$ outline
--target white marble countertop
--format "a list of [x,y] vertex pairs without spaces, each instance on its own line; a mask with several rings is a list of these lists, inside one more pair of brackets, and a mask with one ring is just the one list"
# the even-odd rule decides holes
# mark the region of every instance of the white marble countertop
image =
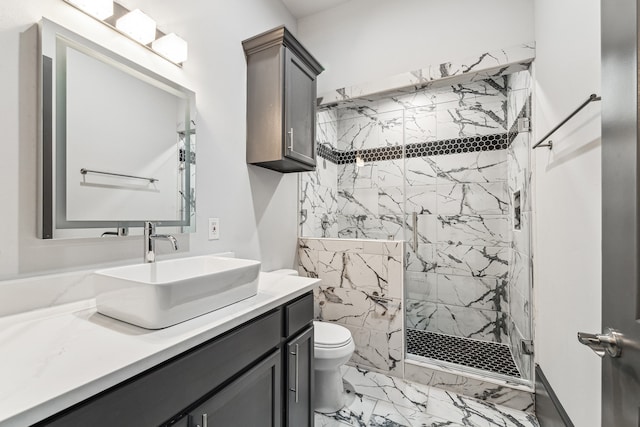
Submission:
[[0,426],[26,426],[41,420],[210,339],[313,289],[318,280],[300,277],[261,273],[257,296],[165,329],[147,330],[98,314],[93,299],[28,312],[0,318]]

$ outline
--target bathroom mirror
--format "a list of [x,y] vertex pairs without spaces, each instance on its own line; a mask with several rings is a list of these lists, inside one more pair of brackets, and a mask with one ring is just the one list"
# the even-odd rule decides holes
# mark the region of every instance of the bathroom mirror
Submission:
[[193,223],[195,200],[195,93],[44,18],[41,23],[41,103],[42,107],[41,186],[42,205],[41,237],[45,239],[116,235],[139,234],[144,221],[154,221],[159,226],[177,227],[172,232],[188,232]]

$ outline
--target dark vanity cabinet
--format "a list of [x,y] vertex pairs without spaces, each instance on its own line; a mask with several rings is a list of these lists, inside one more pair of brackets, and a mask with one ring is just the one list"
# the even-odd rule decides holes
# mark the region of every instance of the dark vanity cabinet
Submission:
[[313,323],[309,321],[309,312],[313,317],[313,298],[311,294],[309,297],[302,298],[284,308],[285,326],[283,336],[287,337],[283,350],[284,381],[286,391],[285,406],[285,426],[290,427],[313,427],[314,407],[313,393],[314,387],[314,346]]
[[313,427],[313,369],[314,347],[313,327],[309,327],[301,333],[289,341],[286,345],[285,355],[287,359],[285,384],[288,389],[287,397],[285,403],[286,407],[285,415],[287,427]]
[[113,426],[231,427],[248,427],[313,426],[313,295],[309,293],[144,372],[39,423],[35,426],[90,426],[94,427]]
[[247,163],[260,166],[282,172],[314,171],[316,162],[315,135],[316,78],[323,70],[322,66],[293,36],[285,27],[281,26],[242,42],[247,60]]
[[282,426],[281,415],[281,351],[276,350],[265,359],[191,411],[186,426],[190,427],[237,426],[252,426],[277,427]]

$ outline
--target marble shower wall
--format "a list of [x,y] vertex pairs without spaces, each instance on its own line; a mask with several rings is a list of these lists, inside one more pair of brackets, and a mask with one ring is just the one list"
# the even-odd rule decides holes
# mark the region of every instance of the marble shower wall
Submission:
[[[531,77],[529,70],[513,74],[508,77],[509,96],[508,121],[512,141],[507,151],[508,157],[508,182],[511,206],[512,222],[511,258],[509,264],[509,308],[510,318],[508,323],[510,343],[516,364],[525,379],[533,379],[532,355],[523,354],[522,340],[532,340],[532,321],[531,298],[533,278],[532,273],[532,254],[530,242],[532,207],[531,200],[530,133],[515,133],[517,118],[525,110],[526,117],[530,117]],[[516,220],[517,208],[514,195],[520,191],[520,220]]]
[[[472,155],[461,156],[467,170],[457,170],[456,155],[443,159],[441,183],[451,184],[449,188],[441,187],[441,195],[436,195],[436,181],[440,165],[432,164],[429,158],[469,152],[483,153],[481,163],[490,159],[490,150],[505,148],[507,143],[506,90],[506,77],[497,77],[492,79],[425,90],[377,100],[357,99],[336,107],[326,107],[319,111],[316,130],[319,149],[318,167],[315,172],[301,174],[301,235],[307,237],[327,237],[381,239],[404,239],[404,204],[405,186],[413,187],[407,195],[407,212],[418,210],[423,214],[436,214],[437,199],[449,198],[448,202],[440,201],[444,213],[457,212],[453,198],[469,188],[453,184],[471,182],[492,183],[496,181],[491,174],[500,173],[500,168],[489,164],[480,163],[476,169],[468,170],[479,157]],[[470,190],[476,192],[475,199],[487,198],[482,193],[496,191],[494,188],[481,189],[474,185]],[[364,165],[357,166],[355,160],[358,155],[364,159]],[[471,213],[475,207],[469,206],[466,211]]]
[[[523,378],[530,378],[530,357],[521,353],[521,338],[530,338],[530,283],[531,267],[529,246],[530,202],[529,134],[517,132],[517,119],[530,99],[530,75],[528,70],[506,76],[395,95],[387,98],[351,99],[332,107],[323,107],[318,117],[317,132],[319,147],[318,169],[313,173],[301,174],[302,247],[317,238],[406,240],[404,256],[406,327],[511,345]],[[357,293],[336,296],[325,288],[317,299],[360,311],[379,296],[375,287],[360,285]],[[514,230],[514,194],[520,190],[520,230]],[[381,337],[379,329],[364,327],[372,333],[359,335],[360,344]],[[417,215],[418,246],[414,252],[411,244],[413,212]],[[377,370],[397,369],[390,366],[361,357],[360,361]],[[300,272],[318,275],[317,260],[308,259],[311,269],[307,272],[303,261]],[[332,261],[346,267],[356,261],[342,256]],[[353,327],[353,313],[336,320]],[[343,288],[325,277],[323,287]],[[313,249],[301,247],[301,260],[305,260],[305,252]],[[365,164],[357,166],[356,157],[361,157]],[[394,359],[386,354],[380,360]],[[352,249],[332,252],[350,253]],[[351,305],[356,295],[359,303]]]
[[[334,161],[328,161],[326,154],[322,151],[315,171],[301,174],[299,183],[300,217],[300,236],[327,237],[336,237],[338,232],[337,225],[338,202],[337,195],[337,179],[338,167]],[[331,109],[317,112],[316,140],[319,148],[328,151],[336,148],[337,137],[337,116],[336,111]]]
[[396,241],[377,241],[365,240],[300,238],[298,254],[300,275],[308,277],[319,277],[323,282],[314,290],[315,304],[315,319],[332,322],[345,326],[351,331],[356,347],[351,362],[374,370],[391,373],[396,376],[403,377],[403,356],[404,340],[402,310],[403,243]]

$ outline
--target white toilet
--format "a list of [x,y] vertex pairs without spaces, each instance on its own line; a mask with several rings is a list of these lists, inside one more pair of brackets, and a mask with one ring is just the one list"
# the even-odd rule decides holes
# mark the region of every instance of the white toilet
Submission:
[[314,336],[315,408],[316,412],[329,413],[336,412],[345,406],[345,395],[340,367],[350,360],[355,348],[350,331],[345,327],[335,324],[324,322],[314,321]]
[[[325,413],[332,413],[344,408],[346,399],[340,368],[352,357],[355,347],[350,331],[344,327],[333,323],[314,321],[314,355],[315,393],[315,411]],[[296,270],[277,270],[272,273],[290,275],[297,275]]]

